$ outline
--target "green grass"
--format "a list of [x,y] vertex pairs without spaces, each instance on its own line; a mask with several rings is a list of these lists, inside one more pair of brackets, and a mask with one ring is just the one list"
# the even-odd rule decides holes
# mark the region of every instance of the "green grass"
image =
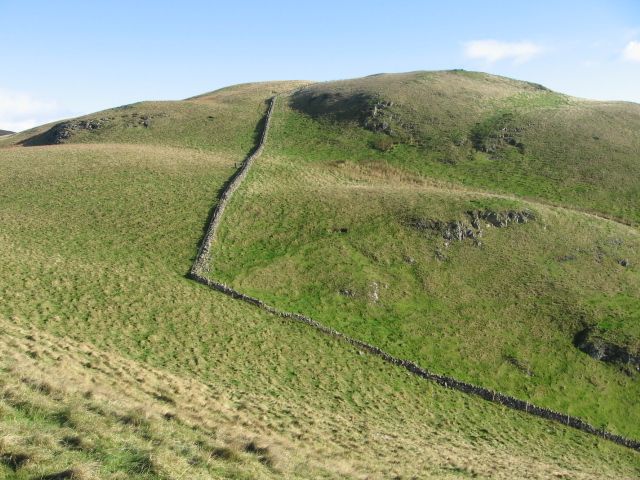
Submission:
[[[474,476],[498,478],[568,476],[580,478],[635,478],[640,471],[637,453],[590,436],[430,384],[300,324],[283,321],[185,279],[216,195],[253,139],[256,124],[236,131],[238,136],[216,151],[162,143],[164,136],[118,140],[117,135],[94,138],[109,143],[0,149],[0,278],[0,349],[7,354],[0,359],[0,422],[2,454],[25,453],[32,460],[15,471],[4,464],[0,473],[23,479],[77,468],[86,478],[377,478],[408,477],[455,478]],[[384,262],[416,244],[422,249],[421,263],[431,254],[430,240],[388,221],[388,206],[421,214],[426,205],[442,216],[453,217],[466,207],[519,206],[518,200],[440,193],[441,202],[428,200],[434,193],[422,179],[379,162],[314,166],[310,159],[299,164],[272,154],[263,158],[239,192],[225,220],[226,236],[238,236],[237,244],[221,243],[228,258],[246,249],[255,249],[238,266],[266,257],[266,266],[289,255],[294,279],[306,280],[304,268],[316,269],[319,284],[299,288],[322,293],[325,272],[316,267],[321,261],[337,266],[335,244],[362,268],[345,267],[336,279],[353,277],[364,285],[383,271],[370,257],[379,254]],[[246,106],[255,118],[275,87],[266,84]],[[361,302],[361,323],[377,324],[376,307]],[[389,266],[388,277],[415,280],[402,266]],[[284,303],[271,289],[286,282],[275,274],[265,297]],[[282,139],[283,112],[276,113],[273,140]],[[262,181],[295,172],[275,189]],[[387,243],[389,228],[411,244]],[[319,298],[330,309],[341,297],[333,293]],[[65,437],[79,437],[89,448],[77,450]],[[442,268],[443,280],[455,283],[456,272]],[[488,233],[511,237],[517,242],[516,229]],[[349,227],[345,238],[325,229]],[[405,297],[409,312],[419,289]],[[292,303],[306,298],[290,290]],[[175,423],[162,416],[168,412],[177,414]],[[520,227],[537,231],[537,223]],[[249,229],[230,230],[245,223]]]
[[[401,168],[428,177],[458,182],[468,186],[533,198],[616,217],[637,224],[640,220],[637,204],[640,188],[635,180],[640,172],[637,153],[640,148],[640,108],[635,104],[584,101],[541,89],[532,84],[484,74],[452,71],[383,75],[346,81],[312,84],[292,100],[293,108],[282,111],[287,133],[274,142],[275,151],[284,155],[307,160],[358,160],[377,157]],[[389,152],[381,152],[371,147],[375,134],[361,127],[368,107],[379,101],[394,103],[377,115],[392,127],[391,137],[399,144]],[[489,154],[473,149],[473,133],[480,126],[498,126],[500,118],[506,119],[499,126],[507,126],[517,142],[524,144],[522,152],[504,142],[496,152]]]
[[[266,109],[266,100],[274,94],[301,86],[306,82],[283,82],[245,84],[227,88],[182,101],[149,101],[126,105],[80,117],[79,120],[92,120],[101,122],[100,127],[95,129],[79,129],[63,143],[116,143],[179,147],[233,154],[241,159],[254,145],[260,129],[259,123]],[[51,143],[50,130],[55,123],[29,130],[0,141],[0,147],[25,142],[29,145],[46,145]]]
[[[349,335],[377,345],[395,355],[416,361],[426,368],[498,390],[573,415],[631,437],[640,437],[640,413],[634,400],[640,393],[636,373],[592,359],[572,345],[575,334],[586,326],[607,325],[608,337],[637,353],[640,282],[638,271],[640,238],[636,229],[576,212],[518,199],[515,195],[499,195],[470,189],[465,184],[437,183],[367,147],[363,139],[375,133],[346,128],[344,135],[336,133],[343,126],[322,119],[317,121],[292,111],[285,98],[276,111],[266,155],[259,160],[227,211],[213,255],[213,277],[286,310],[302,312]],[[485,228],[480,249],[469,240],[446,247],[442,236],[417,231],[409,226],[409,219],[464,220],[466,210],[530,210],[536,213],[537,221],[502,229]],[[308,137],[307,146],[298,151],[290,145],[304,134]],[[623,269],[617,260],[628,258],[632,267]],[[404,151],[397,147],[393,153],[403,158]],[[524,174],[520,178],[524,183],[532,179]]]

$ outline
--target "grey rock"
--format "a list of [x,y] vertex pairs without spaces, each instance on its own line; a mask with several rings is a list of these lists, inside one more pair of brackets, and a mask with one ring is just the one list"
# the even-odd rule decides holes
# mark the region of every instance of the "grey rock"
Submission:
[[632,352],[626,347],[622,346],[606,340],[600,336],[600,333],[596,327],[587,327],[577,333],[574,337],[573,342],[576,347],[596,360],[630,367],[636,371],[640,371],[640,354]]
[[368,295],[371,301],[375,303],[379,302],[379,284],[376,282],[372,282],[369,287],[370,289]]
[[432,231],[440,234],[446,240],[445,247],[452,241],[462,241],[466,239],[470,239],[475,241],[483,236],[483,232],[481,228],[481,219],[490,222],[486,225],[492,225],[498,228],[503,228],[507,226],[511,223],[521,224],[526,223],[535,219],[534,214],[526,209],[522,211],[508,211],[504,212],[484,211],[471,211],[467,212],[470,223],[458,220],[446,222],[420,218],[414,218],[409,221],[409,225],[417,230],[424,231]]

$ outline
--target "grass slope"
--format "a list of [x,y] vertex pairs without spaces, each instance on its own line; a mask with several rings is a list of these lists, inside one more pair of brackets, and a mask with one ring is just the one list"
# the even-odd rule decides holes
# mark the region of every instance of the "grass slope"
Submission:
[[[218,151],[163,144],[164,135],[118,142],[118,134],[96,138],[109,143],[0,148],[0,251],[0,321],[2,358],[0,362],[0,474],[13,479],[64,473],[82,478],[408,478],[516,477],[635,478],[640,471],[637,453],[589,436],[432,385],[300,325],[279,320],[185,279],[213,200],[243,154],[240,145],[250,145],[256,124],[236,131],[238,136]],[[266,83],[246,108],[255,114],[276,87]],[[301,178],[323,178],[331,184],[336,178],[302,168]]]
[[[267,99],[275,93],[291,90],[307,83],[295,81],[244,84],[230,87],[182,101],[153,101],[130,104],[80,117],[69,121],[50,124],[23,132],[0,142],[0,146],[25,144],[30,146],[56,143],[56,127],[62,124],[70,124],[75,126],[69,138],[60,139],[60,143],[108,143],[149,144],[157,146],[182,147],[228,153],[241,157],[252,148],[260,129],[259,123],[265,111]],[[86,126],[87,122],[93,122],[91,127]]]
[[[470,186],[529,197],[618,217],[625,221],[636,223],[640,220],[637,199],[640,193],[637,179],[640,169],[638,154],[640,147],[640,106],[630,103],[585,101],[553,92],[538,85],[475,72],[451,71],[379,75],[352,80],[312,84],[292,99],[293,108],[286,115],[287,136],[280,139],[279,151],[288,155],[311,160],[357,160],[380,158],[394,165],[426,176],[453,181]],[[371,147],[387,148],[395,146],[384,153]]]
[[[186,394],[180,405],[197,409],[210,426],[203,434],[215,445],[217,432],[234,425],[244,427],[239,438],[256,439],[260,447],[272,445],[274,474],[317,478],[323,470],[328,477],[458,476],[474,474],[511,478],[519,471],[543,478],[555,471],[592,479],[604,473],[631,478],[638,469],[637,454],[593,438],[430,385],[297,324],[286,323],[184,279],[215,191],[226,177],[225,161],[214,156],[155,147],[150,151],[119,145],[80,145],[0,151],[5,195],[2,213],[1,259],[3,336],[21,362],[36,358],[27,371],[8,358],[2,380],[8,392],[26,392],[27,405],[7,398],[2,431],[12,431],[5,454],[21,453],[36,458],[23,476],[78,467],[102,476],[136,473],[137,463],[111,463],[111,447],[98,445],[92,454],[68,452],[54,461],[55,444],[70,434],[94,441],[91,407],[74,393],[32,398],[29,386],[16,387],[16,370],[29,381],[33,368],[58,368],[45,378],[54,392],[78,383],[73,374],[83,363],[105,371],[107,386],[130,391],[131,382],[109,372],[118,370],[128,379],[140,368],[162,369],[155,393],[179,389]],[[147,411],[148,400],[121,404],[117,399],[106,399],[104,420],[98,418],[99,431],[111,444],[152,457],[153,472],[143,472],[157,478],[177,478],[172,464],[171,442],[156,446],[153,441],[167,426],[157,418],[157,401],[148,422],[160,431],[146,439],[133,427],[120,426],[117,419],[141,408]],[[192,400],[170,374],[206,385],[203,402]],[[44,429],[43,422],[69,408],[76,422]],[[272,475],[249,460],[246,466],[233,465],[260,478]],[[55,362],[57,343],[77,360]],[[119,368],[122,356],[145,363]],[[232,410],[219,419],[218,401]],[[251,458],[234,442],[241,458]],[[187,442],[197,437],[176,433]],[[184,459],[177,454],[176,465],[184,465]],[[143,377],[141,389],[150,383]]]
[[[434,179],[378,152],[365,140],[372,132],[340,122],[342,112],[333,105],[334,122],[299,116],[295,96],[289,105],[283,100],[275,114],[268,149],[230,204],[213,257],[213,276],[283,309],[302,312],[344,332],[441,373],[448,374],[584,418],[590,422],[631,437],[640,437],[640,411],[635,403],[640,388],[635,370],[594,360],[573,345],[575,336],[588,326],[636,355],[640,350],[640,276],[638,272],[640,239],[637,229],[566,208],[555,208],[539,202]],[[411,228],[412,218],[464,222],[467,210],[524,210],[532,210],[538,219],[530,223],[502,228],[485,227],[481,247],[468,240],[447,245],[441,235]],[[492,78],[497,92],[519,95],[520,83]],[[303,133],[308,139],[306,146],[290,147]],[[624,268],[618,262],[626,259],[631,266]],[[329,89],[332,83],[309,88]]]

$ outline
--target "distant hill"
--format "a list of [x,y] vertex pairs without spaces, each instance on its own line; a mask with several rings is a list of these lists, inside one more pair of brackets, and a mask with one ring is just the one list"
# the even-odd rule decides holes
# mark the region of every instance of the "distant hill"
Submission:
[[0,130],[0,136],[4,136],[14,134],[12,133],[16,133],[15,132],[4,130]]

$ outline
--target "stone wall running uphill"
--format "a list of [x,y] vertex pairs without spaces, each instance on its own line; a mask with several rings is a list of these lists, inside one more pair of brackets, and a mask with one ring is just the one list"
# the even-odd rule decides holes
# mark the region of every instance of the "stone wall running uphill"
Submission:
[[626,438],[596,427],[578,418],[535,405],[508,395],[458,380],[454,378],[430,372],[411,361],[398,358],[373,345],[350,337],[301,314],[282,311],[256,298],[243,294],[224,284],[210,279],[205,274],[210,270],[211,248],[221,221],[222,216],[233,194],[245,178],[251,166],[263,151],[267,138],[271,120],[276,102],[277,96],[270,99],[264,122],[264,126],[257,145],[251,154],[244,160],[219,197],[219,201],[211,216],[210,221],[196,258],[188,275],[192,279],[212,289],[257,307],[276,316],[304,323],[323,333],[348,343],[361,350],[378,357],[389,363],[405,369],[415,375],[447,388],[478,396],[488,401],[571,427],[589,434],[595,435],[640,452],[640,441]]

